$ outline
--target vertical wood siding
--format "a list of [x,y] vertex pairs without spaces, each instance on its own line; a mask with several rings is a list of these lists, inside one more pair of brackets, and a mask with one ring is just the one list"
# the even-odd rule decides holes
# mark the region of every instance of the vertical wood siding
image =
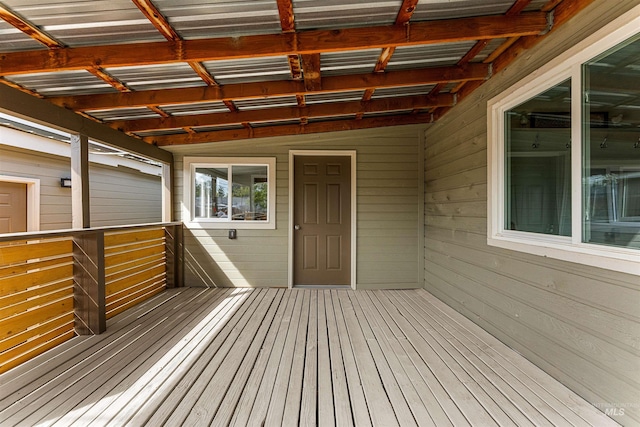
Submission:
[[[116,168],[92,163],[90,167],[91,223],[93,227],[161,222],[161,181],[159,177],[149,175],[124,167]],[[5,175],[40,179],[41,202],[40,211],[40,231],[71,228],[71,188],[60,188],[60,178],[70,177],[70,159],[1,145],[0,140],[0,175]]]
[[597,1],[582,14],[552,34],[532,51],[527,53],[457,106],[426,132],[425,165],[426,192],[425,197],[425,288],[529,359],[602,410],[615,407],[624,408],[624,416],[614,416],[622,425],[640,425],[640,281],[638,277],[486,246],[487,224],[487,100],[505,90],[546,62],[639,2],[622,0],[617,2]]
[[286,287],[288,282],[289,172],[289,150],[356,150],[357,172],[357,287],[362,288],[413,288],[422,286],[422,190],[421,138],[424,128],[419,125],[393,129],[361,131],[267,139],[259,142],[238,142],[169,147],[175,157],[175,212],[180,216],[183,191],[183,156],[254,156],[276,157],[277,216],[276,230],[238,230],[237,240],[228,240],[226,229],[217,230],[185,229],[186,284],[204,286],[263,286]]

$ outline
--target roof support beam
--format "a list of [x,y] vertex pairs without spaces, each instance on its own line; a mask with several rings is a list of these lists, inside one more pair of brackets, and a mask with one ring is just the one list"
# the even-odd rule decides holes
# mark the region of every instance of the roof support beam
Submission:
[[6,22],[24,33],[35,40],[52,49],[62,48],[62,44],[38,28],[34,26],[22,18],[12,11],[1,5],[0,6],[0,18]]
[[308,92],[320,91],[322,87],[321,72],[320,68],[321,66],[321,58],[319,53],[315,54],[310,54],[302,55],[302,65],[305,89]]
[[309,92],[301,81],[274,81],[266,83],[253,83],[231,84],[220,87],[203,87],[140,91],[125,93],[96,94],[65,97],[52,97],[47,100],[59,106],[78,111],[85,111],[106,109],[142,107],[152,105],[163,105],[190,104],[215,101],[254,99],[315,93],[325,93],[363,90],[373,87],[381,88],[400,87],[442,83],[452,81],[484,80],[489,77],[489,65],[472,63],[461,67],[438,67],[414,70],[323,77],[322,82],[322,89]]
[[150,137],[143,139],[149,143],[161,146],[206,143],[246,139],[321,133],[404,125],[432,123],[432,114],[418,114],[363,118],[359,120],[340,120],[324,122],[311,123],[304,125],[279,125],[266,127],[208,132],[191,134]]
[[0,85],[0,111],[72,133],[77,133],[85,135],[89,138],[123,150],[165,163],[172,163],[173,155],[167,151],[148,145],[137,139],[130,137],[107,126],[86,118],[66,109],[61,108],[46,101],[5,85]]
[[153,130],[182,128],[186,126],[195,127],[237,124],[248,122],[265,122],[296,119],[304,117],[331,117],[361,113],[365,113],[410,110],[454,105],[455,99],[453,95],[447,94],[441,94],[435,97],[419,96],[396,98],[387,98],[365,102],[358,101],[329,103],[302,107],[285,107],[233,112],[235,113],[218,113],[199,115],[173,116],[157,119],[146,119],[112,122],[111,127],[125,132],[139,132]]
[[320,30],[266,35],[175,41],[64,48],[48,51],[25,51],[0,54],[0,75],[9,75],[82,69],[93,67],[115,67],[245,58],[340,51],[417,45],[520,36],[537,35],[548,29],[547,15],[538,11],[510,17],[498,16],[489,16],[425,22],[409,23],[403,26],[386,26],[344,29],[340,30]]

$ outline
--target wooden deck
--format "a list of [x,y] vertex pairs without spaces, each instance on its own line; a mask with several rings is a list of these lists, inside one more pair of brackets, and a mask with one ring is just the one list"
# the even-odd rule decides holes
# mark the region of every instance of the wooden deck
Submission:
[[504,345],[422,290],[389,291],[205,289],[186,288],[167,291],[109,321],[107,334],[76,338],[0,376],[0,425],[113,426],[245,425],[432,426],[463,425],[604,426],[617,424]]

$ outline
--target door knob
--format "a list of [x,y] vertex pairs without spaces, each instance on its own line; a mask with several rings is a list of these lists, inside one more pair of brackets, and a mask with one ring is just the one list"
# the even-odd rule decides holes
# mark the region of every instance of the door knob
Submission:
[[300,225],[296,224],[295,226],[294,224],[294,228],[295,230],[299,230],[301,229]]

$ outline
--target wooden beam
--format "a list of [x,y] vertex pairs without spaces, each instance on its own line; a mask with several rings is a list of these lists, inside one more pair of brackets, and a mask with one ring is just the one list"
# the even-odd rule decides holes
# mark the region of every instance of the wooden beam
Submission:
[[155,42],[56,49],[52,51],[29,51],[0,53],[0,75],[9,75],[82,69],[98,66],[102,68],[162,64],[178,62],[199,62],[213,60],[234,59],[367,49],[394,46],[408,46],[532,35],[538,35],[548,29],[547,14],[538,12],[532,12],[512,17],[490,16],[412,23],[401,26],[388,26],[353,28],[338,30],[319,30],[289,33],[191,40],[172,42]]
[[404,0],[397,15],[395,23],[397,25],[404,25],[409,22],[414,12],[419,0]]
[[192,127],[226,125],[243,123],[266,122],[296,119],[304,117],[330,117],[363,113],[410,110],[446,106],[452,106],[455,102],[454,96],[450,94],[441,94],[435,97],[421,96],[387,98],[365,102],[359,101],[319,104],[302,107],[284,107],[223,113],[181,116],[172,116],[164,118],[117,121],[110,124],[113,128],[128,133],[132,133],[153,130],[182,128],[186,126]]
[[189,62],[190,66],[207,85],[217,86],[218,84],[214,78],[204,66],[204,65],[198,62]]
[[291,32],[295,31],[295,21],[292,0],[277,0],[277,3],[279,14],[281,26],[283,32]]
[[74,302],[75,330],[80,335],[97,335],[106,331],[106,294],[104,243],[104,231],[99,231],[73,236],[73,250],[74,264],[73,268],[74,282]]
[[[521,37],[510,46],[497,58],[493,62],[493,66],[494,74],[504,69],[524,51],[531,48],[544,38],[546,35],[541,35],[525,37]],[[564,0],[553,9],[553,26],[549,31],[550,33],[570,19],[594,1],[595,0]]]
[[[542,9],[546,11],[553,10],[553,25],[546,34],[538,35],[533,35],[525,37],[512,37],[487,58],[484,62],[491,62],[494,75],[504,69],[516,59],[520,54],[536,45],[550,32],[554,31],[585,8],[595,0],[559,0],[550,0]],[[467,83],[467,84],[461,87],[457,87],[457,101],[463,99],[484,83],[480,80]],[[434,112],[434,121],[436,121],[452,108],[450,107],[437,108]]]
[[146,142],[159,146],[164,146],[205,143],[282,136],[332,132],[393,126],[431,123],[432,115],[427,113],[417,114],[364,118],[360,120],[340,120],[311,123],[304,125],[280,125],[256,128],[197,133],[191,134],[160,136],[145,138]]
[[19,16],[14,12],[0,4],[0,18],[6,22],[24,33],[35,40],[50,48],[55,49],[63,47],[63,44],[58,41],[57,40]]
[[130,92],[130,89],[124,84],[116,78],[112,76],[104,70],[100,68],[88,68],[87,71],[109,84],[116,89],[121,92]]
[[505,14],[505,16],[515,16],[519,14],[530,4],[532,0],[516,0],[514,3]]
[[96,141],[151,159],[166,163],[173,163],[173,155],[165,150],[150,146],[140,140],[128,136],[96,121],[88,119],[67,109],[52,104],[43,99],[38,98],[5,85],[0,85],[0,111],[9,114],[72,133],[81,133]]
[[86,135],[72,134],[70,140],[72,197],[71,203],[72,211],[72,228],[77,229],[90,228],[90,216],[89,165],[89,156],[88,139]]
[[172,26],[151,1],[152,0],[131,0],[141,11],[154,26],[167,40],[174,41],[179,41],[181,38]]
[[302,55],[302,66],[305,89],[308,92],[319,91],[322,86],[320,63],[321,59],[319,53],[315,54],[308,54]]
[[311,93],[325,93],[363,90],[374,87],[379,88],[401,87],[442,83],[452,81],[483,80],[489,78],[489,65],[472,63],[461,67],[440,67],[379,73],[373,73],[323,77],[322,88],[312,92],[306,90],[303,83],[298,81],[283,81],[231,84],[220,87],[203,87],[140,91],[120,93],[97,94],[48,98],[47,100],[59,106],[78,111],[142,107],[152,105],[171,105],[230,100],[259,99],[271,97],[303,95]]

